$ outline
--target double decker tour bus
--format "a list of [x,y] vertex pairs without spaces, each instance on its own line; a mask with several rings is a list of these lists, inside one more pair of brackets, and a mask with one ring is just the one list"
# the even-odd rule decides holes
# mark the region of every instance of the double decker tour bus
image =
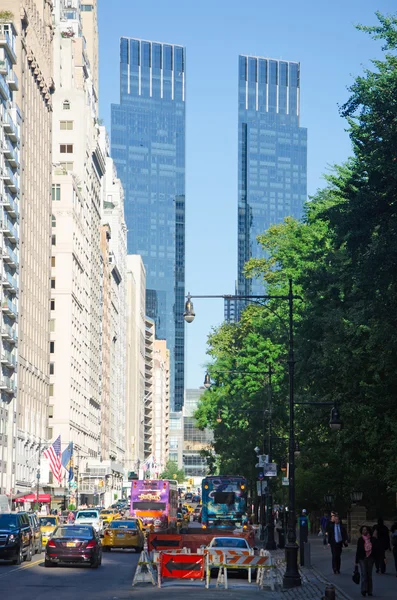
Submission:
[[247,505],[247,481],[244,477],[238,476],[209,476],[202,480],[202,528],[213,528],[230,529],[241,528],[246,529],[248,524]]
[[141,519],[145,528],[149,527],[153,527],[155,532],[171,532],[176,530],[178,499],[177,481],[149,479],[143,480],[133,480],[131,488],[130,511],[130,515]]

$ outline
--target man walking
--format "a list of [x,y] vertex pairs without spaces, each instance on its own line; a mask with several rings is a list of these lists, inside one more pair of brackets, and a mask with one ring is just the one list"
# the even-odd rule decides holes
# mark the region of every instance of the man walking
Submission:
[[332,558],[332,567],[335,574],[340,574],[341,562],[341,557],[343,546],[347,547],[348,543],[347,542],[348,538],[346,529],[342,523],[340,522],[339,515],[335,514],[334,521],[331,525],[328,530],[328,543],[331,548]]
[[391,550],[390,543],[390,536],[388,527],[385,525],[382,517],[379,517],[378,520],[377,525],[375,525],[373,529],[374,533],[373,535],[377,538],[378,542],[378,551],[376,559],[375,558],[376,573],[384,574],[386,571],[386,559],[385,554],[387,550]]

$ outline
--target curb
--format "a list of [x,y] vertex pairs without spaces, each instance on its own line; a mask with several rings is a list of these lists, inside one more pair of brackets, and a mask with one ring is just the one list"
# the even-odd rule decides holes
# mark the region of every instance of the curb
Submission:
[[319,580],[326,584],[329,584],[334,586],[335,590],[337,590],[338,594],[339,595],[340,595],[341,600],[353,600],[355,599],[346,592],[340,588],[337,584],[329,582],[324,576],[318,569],[314,567],[307,568],[307,569],[313,572],[317,578]]

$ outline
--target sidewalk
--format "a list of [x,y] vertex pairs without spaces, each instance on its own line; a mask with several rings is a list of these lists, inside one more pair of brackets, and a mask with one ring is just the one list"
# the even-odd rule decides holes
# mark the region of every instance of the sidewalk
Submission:
[[[323,546],[322,539],[316,536],[310,536],[312,572],[323,578],[336,586],[345,592],[347,598],[354,600],[362,599],[359,585],[354,584],[352,580],[355,558],[356,545],[354,544],[343,550],[342,556],[341,571],[341,575],[334,575],[331,562],[331,551],[327,546]],[[374,598],[381,598],[385,600],[397,600],[397,579],[394,566],[393,554],[388,551],[387,556],[388,562],[385,575],[376,574],[375,569],[374,570],[373,580],[374,584]]]

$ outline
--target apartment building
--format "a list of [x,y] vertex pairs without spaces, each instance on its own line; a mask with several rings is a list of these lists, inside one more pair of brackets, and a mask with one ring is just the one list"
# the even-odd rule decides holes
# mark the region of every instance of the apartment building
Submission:
[[[102,451],[102,457],[117,460],[121,462],[125,461],[126,443],[126,387],[127,377],[126,373],[127,321],[126,270],[127,242],[127,231],[124,216],[124,195],[121,183],[118,178],[113,160],[109,156],[109,144],[106,133],[105,128],[101,127],[101,135],[105,141],[107,150],[105,175],[103,181],[102,229],[106,229],[107,254],[107,265],[103,264],[104,272],[103,290],[108,285],[109,333],[102,332],[103,346],[109,345],[109,369],[110,435],[110,445],[107,452]],[[102,386],[104,391],[105,374],[102,373]],[[103,430],[101,438],[105,438]],[[102,392],[102,405],[104,399]]]
[[153,414],[154,392],[154,355],[155,333],[155,325],[154,320],[146,316],[145,321],[145,391],[143,401],[143,412],[144,416],[143,420],[144,434],[144,458],[148,462],[147,466],[152,465],[152,461],[147,459],[152,458],[153,444]]
[[[55,5],[54,14],[55,33],[54,44],[54,74],[56,89],[53,98],[53,129],[52,226],[51,289],[50,396],[48,437],[52,439],[61,433],[62,445],[73,441],[81,472],[85,470],[84,458],[101,456],[101,446],[103,330],[103,311],[101,303],[103,292],[104,248],[101,252],[101,225],[102,181],[105,171],[105,148],[100,134],[97,97],[83,34],[80,3],[75,0],[62,0]],[[105,369],[110,370],[109,357]],[[108,322],[106,332],[111,328]]]
[[144,443],[144,413],[145,391],[145,338],[146,332],[145,317],[146,295],[146,272],[140,255],[127,255],[126,264],[127,275],[126,279],[127,295],[127,352],[126,361],[127,365],[126,412],[125,426],[126,434],[126,450],[125,467],[126,471],[141,472],[145,458]]
[[19,210],[20,188],[19,176],[20,170],[20,137],[21,115],[18,106],[14,100],[14,95],[18,88],[18,81],[14,71],[17,60],[16,47],[16,31],[10,17],[0,22],[0,196],[1,276],[0,285],[1,301],[0,310],[1,336],[0,343],[1,347],[0,408],[0,494],[10,493],[14,483],[13,467],[15,463],[13,444],[15,433],[14,415],[16,414],[16,375],[18,328],[17,324],[19,271]]
[[[7,434],[8,441],[6,494],[29,491],[36,480],[36,467],[41,439],[47,438],[47,419],[49,388],[49,331],[51,208],[51,146],[52,94],[54,87],[52,76],[52,40],[53,32],[51,15],[52,5],[51,0],[1,0],[0,33],[3,62],[3,72],[9,95],[2,79],[1,94],[6,103],[8,125],[2,131],[13,130],[14,140],[8,134],[8,140],[12,145],[4,144],[10,158],[4,166],[3,186],[9,184],[14,187],[6,189],[16,209],[14,218],[10,211],[3,221],[13,227],[13,237],[9,236],[7,243],[12,253],[10,265],[19,263],[19,290],[18,305],[3,292],[2,298],[6,301],[9,311],[2,310],[3,315],[18,321],[17,401],[2,409],[7,412],[8,425]],[[15,375],[11,378],[12,366],[2,360],[2,371],[10,383],[9,398],[15,391]],[[16,333],[16,326],[7,321],[13,337]],[[18,155],[18,137],[20,142]]]
[[170,414],[170,353],[167,347],[165,340],[155,340],[154,349],[154,380],[153,403],[153,449],[152,453],[154,458],[155,467],[157,474],[161,473],[164,469],[169,458],[169,436]]

